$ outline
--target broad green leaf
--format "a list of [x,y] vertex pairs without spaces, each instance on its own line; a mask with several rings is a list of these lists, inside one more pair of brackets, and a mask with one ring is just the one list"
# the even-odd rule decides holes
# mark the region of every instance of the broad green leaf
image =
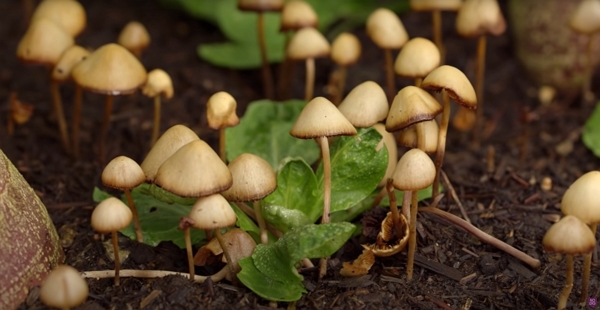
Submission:
[[583,143],[598,157],[600,157],[600,102],[596,106],[596,107],[586,122],[583,129],[582,138]]
[[262,298],[273,301],[291,302],[294,301],[299,300],[306,291],[303,285],[300,281],[286,283],[277,281],[260,272],[254,265],[252,257],[248,257],[239,261],[239,264],[242,270],[237,275],[238,279],[247,287]]
[[212,23],[216,23],[217,19],[214,13],[216,9],[218,2],[213,0],[159,0],[160,3],[170,8],[178,8],[183,10],[193,17],[205,20]]
[[248,107],[238,126],[226,129],[227,149],[227,154],[229,161],[243,153],[251,153],[261,157],[271,164],[272,168],[277,169],[280,161],[287,157],[301,157],[310,164],[318,159],[320,150],[314,141],[298,139],[291,136],[289,132],[306,103],[301,100],[291,100],[284,102],[276,102],[268,100],[261,100],[251,103]]
[[171,204],[177,204],[190,206],[194,204],[197,200],[197,198],[187,198],[181,197],[161,188],[154,184],[150,184],[152,185],[147,186],[148,193],[157,199],[163,202]]
[[[300,282],[304,279],[296,270],[295,265],[299,260],[294,261],[291,257],[289,257],[285,247],[281,241],[279,241],[269,245],[259,244],[257,245],[251,257],[256,268],[262,273],[270,278],[283,283],[296,282]],[[281,238],[284,240],[285,236]]]
[[[238,0],[219,0],[216,13],[217,23],[221,30],[227,38],[234,42],[248,42],[253,44],[258,50],[258,33],[257,28],[258,14],[254,12],[245,12],[238,9],[237,6]],[[283,50],[285,40],[284,35],[279,32],[280,24],[280,14],[272,12],[263,13],[264,19],[264,33],[267,44],[272,46],[279,45],[279,49]]]
[[260,229],[249,216],[245,213],[234,203],[230,203],[233,209],[236,214],[237,220],[236,225],[243,230],[250,234],[257,243],[260,243]]
[[320,258],[330,256],[343,246],[346,241],[351,237],[356,227],[352,224],[347,222],[331,223],[317,225],[313,224],[294,228],[284,235],[278,242],[285,246],[289,260],[294,264],[304,258]]
[[371,209],[373,203],[376,197],[379,192],[379,189],[375,189],[377,190],[357,204],[350,208],[343,210],[331,213],[331,222],[350,222],[354,220],[358,216],[367,210]]
[[272,224],[276,228],[283,233],[285,233],[290,229],[294,227],[298,227],[313,223],[317,220],[312,220],[300,210],[289,209],[286,207],[277,205],[263,204],[262,207],[262,212],[263,216],[267,222]]
[[[200,57],[205,60],[216,66],[224,67],[234,69],[250,69],[258,67],[261,65],[260,51],[257,44],[250,42],[226,42],[222,43],[203,44],[197,47],[197,52]],[[267,55],[269,62],[278,62],[283,58],[284,54],[283,47],[278,43],[268,43],[267,47],[270,51]]]
[[[418,191],[418,201],[420,201],[426,199],[431,198],[432,192],[432,186],[430,186],[426,188],[426,189]],[[394,194],[395,194],[398,206],[402,205],[402,201],[404,196],[404,191],[394,190]],[[389,207],[389,197],[387,193],[387,191],[385,195],[385,196],[379,204],[380,206],[384,206]],[[444,190],[440,183],[440,192]]]

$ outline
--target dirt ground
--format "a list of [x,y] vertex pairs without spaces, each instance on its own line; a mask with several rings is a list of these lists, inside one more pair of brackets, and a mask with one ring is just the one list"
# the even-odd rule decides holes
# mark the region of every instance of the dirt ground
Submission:
[[[444,169],[474,225],[542,261],[542,268],[534,270],[433,215],[419,214],[418,257],[414,280],[406,282],[404,254],[378,260],[368,276],[347,280],[338,274],[342,262],[355,258],[361,251],[359,238],[352,239],[332,258],[330,272],[319,282],[314,271],[304,273],[308,293],[294,305],[299,309],[462,309],[491,309],[548,309],[555,306],[564,281],[564,259],[542,252],[541,238],[559,213],[560,198],[571,182],[584,173],[600,167],[600,160],[584,147],[579,138],[582,126],[592,107],[559,100],[544,108],[536,101],[537,90],[513,56],[510,36],[506,34],[489,40],[485,95],[489,134],[478,149],[471,148],[470,137],[450,130]],[[86,93],[82,126],[82,158],[75,162],[61,150],[55,118],[51,115],[47,69],[20,64],[15,57],[16,45],[27,27],[22,17],[21,1],[0,1],[0,39],[0,146],[44,201],[65,245],[66,263],[82,271],[111,269],[113,264],[104,247],[89,225],[93,186],[101,186],[99,177],[103,167],[97,160],[95,143],[103,109],[103,97]],[[216,28],[178,12],[166,10],[153,1],[81,0],[88,13],[88,27],[76,41],[84,47],[96,47],[116,40],[120,30],[129,20],[138,20],[147,26],[153,42],[141,59],[147,69],[162,68],[171,74],[175,87],[175,97],[164,105],[162,130],[176,124],[186,124],[214,146],[218,135],[207,128],[204,112],[206,99],[215,92],[225,89],[237,99],[240,116],[248,103],[261,98],[260,70],[238,71],[216,68],[200,60],[194,52],[199,44],[224,40]],[[77,309],[253,309],[268,307],[268,303],[245,288],[228,282],[193,284],[180,276],[150,280],[124,277],[118,287],[112,286],[112,279],[88,280],[90,295],[86,303]],[[152,117],[151,101],[139,95],[117,98],[108,139],[107,158],[125,154],[140,163],[148,149]],[[120,236],[121,247],[130,252],[122,268],[168,270],[186,272],[187,264],[184,251],[167,242],[154,248],[137,243]],[[354,31],[364,44],[361,62],[349,70],[348,88],[370,79],[383,84],[383,57],[360,29]],[[447,63],[464,70],[470,78],[474,71],[475,41],[458,38],[452,29],[454,15],[444,13],[445,36],[448,52]],[[35,114],[27,124],[18,127],[11,137],[6,131],[8,95],[15,91],[21,100],[35,105]],[[429,36],[429,15],[409,13],[400,16],[411,36]],[[316,95],[326,95],[324,86],[333,67],[329,61],[319,61]],[[62,89],[68,119],[71,119],[73,85],[65,84]],[[600,297],[599,273],[593,265],[589,297]],[[44,309],[34,289],[20,309]],[[576,280],[570,301],[574,302],[580,293],[579,273],[582,263],[576,259]],[[457,204],[447,196],[440,206],[459,215]],[[557,153],[556,146],[572,143],[572,150],[566,157]],[[542,191],[538,183],[545,177],[551,178],[553,186],[550,191]],[[298,75],[294,97],[302,97],[302,77]],[[526,124],[521,119],[526,110],[533,120]],[[495,149],[494,164],[489,163],[489,148]],[[219,269],[198,269],[199,274],[210,274]],[[402,87],[411,82],[398,79],[397,86]],[[295,306],[279,302],[280,309]]]

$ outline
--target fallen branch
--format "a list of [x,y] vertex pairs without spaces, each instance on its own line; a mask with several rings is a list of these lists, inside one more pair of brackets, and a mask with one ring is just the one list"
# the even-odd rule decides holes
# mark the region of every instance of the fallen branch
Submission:
[[[156,278],[163,277],[171,275],[177,275],[189,278],[189,273],[175,272],[171,271],[157,270],[139,270],[127,269],[125,270],[120,270],[119,275],[121,277],[151,278]],[[210,278],[214,282],[218,282],[223,279],[229,272],[228,266],[226,266],[215,274],[210,276],[205,276],[195,275],[194,282],[198,283],[202,283]],[[90,271],[82,272],[81,275],[84,278],[94,278],[98,279],[103,278],[112,278],[116,275],[114,270],[102,270],[100,271]]]

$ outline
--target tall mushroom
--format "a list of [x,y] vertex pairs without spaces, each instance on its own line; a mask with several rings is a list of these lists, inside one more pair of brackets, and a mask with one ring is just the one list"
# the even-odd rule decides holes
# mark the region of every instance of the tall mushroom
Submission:
[[306,64],[306,76],[305,95],[304,99],[307,101],[311,100],[313,96],[315,73],[315,58],[326,57],[330,55],[330,45],[322,34],[317,30],[313,28],[301,28],[290,41],[286,53],[287,57],[293,60],[305,60]]
[[161,96],[165,96],[165,99],[169,99],[173,97],[174,92],[171,78],[163,69],[154,69],[148,73],[146,82],[142,89],[143,94],[151,98],[154,98],[154,114],[153,129],[151,141],[152,146],[158,138],[160,130],[161,108]]
[[334,39],[331,46],[331,59],[339,66],[339,81],[337,87],[336,86],[337,91],[334,95],[333,103],[337,105],[339,104],[345,91],[345,86],[347,71],[347,67],[354,64],[358,61],[361,54],[361,46],[360,42],[356,36],[347,32],[343,32]]
[[412,78],[415,82],[415,86],[419,87],[423,78],[440,65],[440,52],[436,45],[428,39],[418,37],[410,40],[406,43],[398,55],[394,64],[394,70],[397,75],[408,78]]
[[370,127],[383,120],[387,117],[389,111],[389,107],[386,96],[382,88],[376,83],[372,81],[366,81],[353,88],[350,92],[338,107],[339,110],[353,126],[360,128],[365,128]]
[[591,80],[594,69],[593,56],[592,58],[593,51],[592,47],[593,43],[593,36],[600,31],[600,1],[596,0],[584,0],[579,3],[570,19],[569,24],[570,28],[579,33],[586,35],[588,40],[586,48],[587,72],[582,91],[582,97],[583,101],[593,101],[593,94],[590,90],[591,86]]
[[117,42],[128,50],[133,54],[139,59],[143,50],[147,48],[151,41],[150,35],[147,30],[143,24],[137,21],[131,21],[124,27],[118,37]]
[[206,115],[209,127],[216,130],[219,130],[219,154],[223,162],[227,163],[226,152],[226,140],[225,129],[229,127],[234,127],[239,123],[239,119],[236,113],[237,102],[229,93],[222,91],[214,94],[210,97],[206,105],[207,110]]
[[418,12],[425,11],[431,11],[432,15],[433,39],[443,59],[445,59],[445,49],[443,44],[442,33],[442,11],[457,11],[461,6],[463,0],[410,0],[410,5],[411,9]]

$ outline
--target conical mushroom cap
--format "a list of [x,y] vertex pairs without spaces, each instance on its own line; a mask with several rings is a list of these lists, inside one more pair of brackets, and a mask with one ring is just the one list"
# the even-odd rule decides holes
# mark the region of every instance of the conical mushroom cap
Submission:
[[393,174],[393,185],[396,189],[404,191],[415,191],[425,189],[433,183],[436,171],[434,163],[426,153],[418,149],[411,149],[404,154],[397,163],[396,168]]
[[396,59],[394,66],[395,73],[400,76],[411,78],[423,78],[440,65],[440,53],[435,44],[428,39],[417,37],[408,41],[401,50]]
[[52,72],[52,78],[57,81],[63,82],[67,80],[71,77],[71,72],[74,66],[86,58],[91,53],[86,49],[77,45],[73,45],[66,49],[60,57],[54,68]]
[[477,100],[474,88],[463,72],[454,67],[448,65],[444,65],[435,69],[425,77],[421,85],[422,88],[434,91],[440,91],[444,88],[448,93],[449,97],[459,104],[466,108],[472,109],[476,109],[477,105]]
[[318,25],[318,17],[316,13],[310,4],[304,1],[300,0],[293,0],[285,3],[282,9],[281,14],[281,25],[280,30],[281,32],[292,31],[298,30],[302,28],[309,27],[316,28]]
[[128,157],[124,156],[119,156],[110,161],[103,170],[101,178],[104,185],[108,187],[124,190],[134,188],[145,182],[146,178],[144,173],[140,166],[135,161]]
[[370,127],[387,117],[389,110],[389,105],[384,91],[378,84],[372,81],[367,81],[360,84],[350,91],[350,92],[340,104],[338,107],[339,110],[353,126],[361,128]]
[[60,57],[66,49],[74,44],[74,40],[72,36],[65,31],[60,26],[49,19],[45,18],[38,18],[30,24],[28,29],[17,46],[17,56],[20,61],[27,63],[47,65],[53,65],[57,63]]
[[47,276],[42,285],[39,292],[40,300],[47,306],[61,309],[72,308],[84,303],[88,296],[89,290],[87,283],[75,268],[67,265],[59,265]]
[[456,19],[456,30],[461,36],[468,37],[476,37],[489,34],[496,35],[501,35],[506,30],[506,23],[498,4],[496,0],[466,0],[458,11]]
[[118,199],[113,197],[111,197],[102,201],[95,207],[91,217],[91,225],[95,231],[102,233],[107,233],[120,230],[126,227],[131,223],[133,216],[131,211],[128,206]]
[[206,196],[226,190],[232,185],[232,176],[229,170],[219,157],[207,143],[201,140],[195,140],[183,146],[167,159],[158,169],[155,180],[155,184],[170,192],[182,197],[199,197]]
[[587,254],[593,251],[596,242],[595,237],[589,227],[583,222],[576,217],[571,215],[567,215],[550,227],[544,236],[542,242],[544,250],[551,253],[559,253],[575,255],[582,254]]
[[386,185],[388,179],[391,178],[396,166],[398,159],[398,150],[395,138],[391,133],[385,130],[385,125],[378,123],[372,126],[382,135],[382,140],[377,144],[376,150],[378,151],[385,146],[388,152],[388,163],[386,171],[384,176],[381,181],[378,185],[378,187],[382,187]]
[[235,99],[227,92],[222,91],[214,94],[210,97],[207,103],[207,119],[209,127],[216,130],[223,128],[236,126],[239,122],[239,119],[236,113],[237,104]]
[[291,135],[297,138],[304,139],[310,139],[320,137],[325,137],[345,135],[355,135],[357,132],[355,128],[344,116],[335,105],[325,98],[321,97],[316,97],[307,104],[304,108],[290,131]]
[[208,196],[199,198],[193,206],[189,216],[194,222],[193,227],[202,230],[208,230],[224,228],[235,225],[237,218],[228,201],[220,194],[213,194]]
[[238,0],[238,9],[243,11],[265,12],[270,11],[281,11],[284,5],[284,0]]
[[371,39],[379,48],[386,49],[400,49],[409,39],[408,35],[402,23],[396,14],[389,9],[379,8],[372,13],[368,18],[366,24],[366,29],[367,33]]
[[411,148],[417,148],[418,142],[417,130],[416,126],[420,124],[425,132],[425,148],[421,150],[427,153],[432,154],[437,152],[437,148],[439,127],[435,119],[421,122],[420,123],[409,126],[399,132],[398,135],[397,140],[400,145]]
[[361,46],[360,42],[356,36],[348,32],[344,32],[339,35],[336,38],[332,43],[331,50],[331,59],[337,64],[341,66],[348,66],[353,64],[357,62],[361,54]]
[[75,82],[85,89],[98,93],[116,95],[132,93],[145,83],[147,76],[146,70],[135,56],[126,49],[118,44],[111,43],[103,46],[89,55],[88,57],[73,68],[72,75]]
[[146,48],[147,48],[151,41],[150,35],[147,30],[145,26],[141,23],[136,21],[131,21],[124,27],[119,35],[117,42],[128,50],[132,52],[144,50]]
[[232,186],[221,193],[228,201],[257,201],[271,194],[277,188],[277,181],[275,173],[269,163],[260,157],[253,154],[243,153],[230,162],[228,167],[231,172],[233,180]]
[[389,112],[386,122],[386,130],[390,132],[403,129],[419,122],[434,119],[438,114],[442,112],[442,107],[433,96],[422,89],[414,86],[407,86],[400,90],[395,97]]
[[53,0],[51,1],[41,1],[33,13],[31,18],[32,22],[39,18],[48,18],[63,28],[64,31],[74,37],[81,33],[85,28],[87,20],[85,10],[81,4],[77,1],[69,0]]
[[308,27],[300,29],[292,38],[289,43],[286,54],[288,58],[298,60],[303,60],[311,58],[327,57],[330,53],[330,44],[325,38],[317,29]]
[[563,214],[576,216],[578,218],[588,225],[596,224],[600,222],[600,197],[598,193],[600,189],[600,171],[590,171],[577,179],[564,193],[561,203],[561,210]]
[[160,166],[172,155],[183,146],[194,140],[199,140],[199,138],[192,130],[185,126],[181,125],[175,125],[163,133],[150,150],[144,160],[140,165],[146,176],[146,180],[150,182],[154,182],[156,174]]
[[569,22],[569,26],[574,30],[580,33],[587,34],[591,34],[600,31],[600,1],[594,0],[584,0],[578,5],[573,13]]
[[162,95],[167,99],[173,98],[174,93],[172,81],[170,77],[164,70],[160,69],[154,69],[148,73],[146,82],[142,88],[142,93],[147,96],[152,98],[157,96]]
[[410,6],[413,11],[432,11],[436,10],[451,11],[457,11],[461,6],[463,0],[410,0]]

